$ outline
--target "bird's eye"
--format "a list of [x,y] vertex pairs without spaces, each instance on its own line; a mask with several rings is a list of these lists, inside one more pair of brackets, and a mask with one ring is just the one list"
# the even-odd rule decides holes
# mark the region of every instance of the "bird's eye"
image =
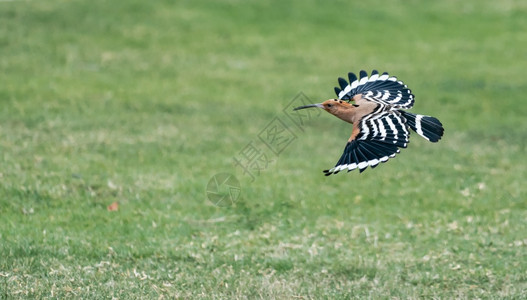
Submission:
[[329,107],[333,107],[331,106],[333,105],[328,103],[327,106]]

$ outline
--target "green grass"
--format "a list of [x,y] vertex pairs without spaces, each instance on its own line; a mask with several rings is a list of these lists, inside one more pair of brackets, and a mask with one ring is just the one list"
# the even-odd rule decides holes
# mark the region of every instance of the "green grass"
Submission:
[[[229,299],[237,298],[326,299],[369,298],[527,298],[527,235],[526,92],[527,5],[522,1],[335,1],[330,4],[321,1],[61,1],[0,1],[0,298],[182,298]],[[377,169],[325,177],[320,171],[335,165],[352,127],[323,112],[297,128],[282,110],[301,92],[315,102],[332,97],[337,77],[363,69],[386,71],[404,80],[417,96],[414,111],[435,116],[445,124],[445,137],[435,145],[413,135],[408,149]],[[216,207],[206,197],[208,179],[220,172],[232,173],[241,183],[241,196],[233,206]],[[296,137],[278,156],[270,152],[258,138],[263,129],[278,116]],[[253,180],[232,162],[251,141],[272,160]],[[119,211],[108,211],[106,206],[119,201]]]

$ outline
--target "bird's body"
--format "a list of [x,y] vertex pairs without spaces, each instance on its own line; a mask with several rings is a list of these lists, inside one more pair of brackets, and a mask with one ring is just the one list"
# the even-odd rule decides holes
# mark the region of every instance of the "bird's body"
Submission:
[[409,141],[410,129],[431,142],[437,142],[442,137],[444,130],[440,121],[433,117],[409,113],[403,110],[411,108],[414,102],[414,96],[403,82],[398,81],[396,77],[391,77],[386,73],[379,75],[375,69],[369,78],[365,71],[361,71],[358,78],[352,73],[348,73],[349,83],[343,78],[339,78],[340,87],[334,88],[339,99],[330,99],[318,104],[307,105],[295,108],[295,110],[313,107],[319,107],[346,122],[354,124],[351,135],[341,157],[333,169],[324,170],[325,175],[335,174],[343,170],[351,171],[358,168],[362,172],[369,166],[373,168],[393,157],[400,152],[399,148],[406,148]]

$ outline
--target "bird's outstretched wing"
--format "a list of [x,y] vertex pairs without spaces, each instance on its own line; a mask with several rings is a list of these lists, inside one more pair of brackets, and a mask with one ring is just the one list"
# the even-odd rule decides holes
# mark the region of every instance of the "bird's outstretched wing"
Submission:
[[409,141],[409,132],[406,125],[406,120],[399,111],[393,110],[389,110],[380,113],[367,115],[358,122],[358,133],[353,133],[348,142],[341,157],[333,169],[323,170],[326,176],[337,173],[343,170],[351,171],[358,168],[362,173],[368,166],[375,168],[379,163],[384,162],[393,157],[400,152],[399,148],[406,148]]
[[368,77],[367,71],[361,70],[359,74],[360,79],[353,73],[348,73],[349,84],[344,78],[338,78],[338,80],[340,87],[335,87],[335,91],[339,99],[351,101],[353,97],[358,94],[362,94],[362,98],[381,104],[391,106],[397,108],[408,109],[412,107],[414,103],[414,96],[411,91],[403,82],[385,72],[380,76],[377,70],[373,70],[370,77]]

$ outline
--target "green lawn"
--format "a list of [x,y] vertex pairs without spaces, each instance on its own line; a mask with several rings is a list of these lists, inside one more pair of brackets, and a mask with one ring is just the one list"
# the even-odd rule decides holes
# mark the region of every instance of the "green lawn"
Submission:
[[[527,5],[524,0],[368,1],[154,1],[14,0],[0,3],[0,298],[137,298],[230,299],[467,298],[527,298],[527,164],[525,158],[527,139],[527,79]],[[378,168],[326,177],[321,172],[337,163],[352,127],[324,112],[302,119],[289,118],[292,106],[300,100],[318,102],[333,97],[338,77],[361,69],[387,71],[405,81],[417,97],[413,112],[434,115],[445,124],[445,137],[435,145],[413,134],[409,148]],[[206,184],[217,173],[228,173],[238,180],[241,193],[222,185],[220,196],[232,190],[234,203],[213,204]],[[250,152],[258,154],[260,171],[252,169],[254,178],[232,162]],[[279,140],[272,140],[275,128],[286,128]],[[117,212],[106,209],[113,202],[120,204]]]

